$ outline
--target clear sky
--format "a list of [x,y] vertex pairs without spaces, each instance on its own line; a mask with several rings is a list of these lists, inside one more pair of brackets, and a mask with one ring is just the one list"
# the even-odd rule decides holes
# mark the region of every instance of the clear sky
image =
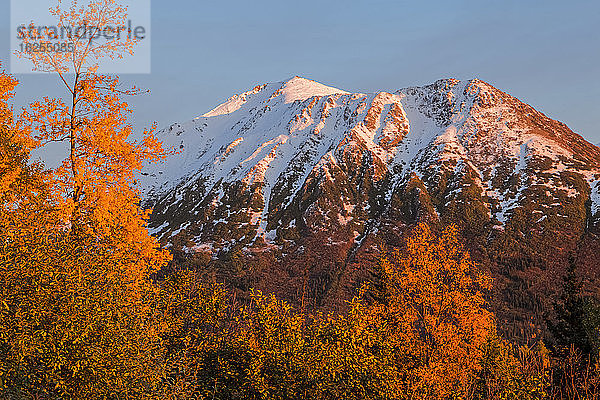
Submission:
[[[244,1],[152,0],[152,73],[148,75],[127,75],[126,80],[151,90],[152,94],[134,99],[136,126],[145,126],[156,120],[161,127],[200,115],[237,93],[250,89],[257,84],[282,80],[298,75],[350,91],[370,92],[382,90],[393,91],[404,87],[427,84],[441,78],[454,77],[460,79],[480,78],[532,105],[552,118],[560,120],[594,143],[600,143],[600,1],[511,1],[388,1],[380,0],[358,1],[284,1]],[[57,79],[46,76],[18,75],[20,82],[17,100],[19,105],[42,95],[56,93]],[[9,1],[3,0],[0,9],[0,62],[7,67],[9,39]]]

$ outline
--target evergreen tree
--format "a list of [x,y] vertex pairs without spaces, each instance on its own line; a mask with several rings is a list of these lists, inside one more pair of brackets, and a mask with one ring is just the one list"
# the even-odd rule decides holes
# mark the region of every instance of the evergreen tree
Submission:
[[563,355],[572,348],[577,349],[586,358],[594,354],[597,349],[599,320],[598,305],[591,299],[584,296],[582,282],[577,277],[577,264],[574,256],[570,256],[566,274],[563,278],[563,292],[559,301],[554,303],[554,309],[556,316],[555,321],[549,321],[549,329],[553,336],[552,348],[557,355]]

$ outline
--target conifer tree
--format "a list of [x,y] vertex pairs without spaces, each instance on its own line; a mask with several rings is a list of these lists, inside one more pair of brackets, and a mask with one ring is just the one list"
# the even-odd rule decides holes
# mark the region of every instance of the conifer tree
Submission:
[[558,355],[563,356],[571,349],[575,349],[583,355],[585,359],[590,357],[597,358],[600,341],[600,308],[593,299],[585,296],[583,292],[583,284],[577,275],[577,262],[574,256],[570,256],[566,273],[563,277],[562,293],[558,302],[554,302],[555,320],[547,322],[553,338],[553,349]]

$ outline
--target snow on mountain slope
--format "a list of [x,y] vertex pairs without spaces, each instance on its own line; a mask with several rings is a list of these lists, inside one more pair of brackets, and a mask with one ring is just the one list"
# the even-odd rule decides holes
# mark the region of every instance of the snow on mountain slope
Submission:
[[[512,216],[512,210],[529,201],[536,212],[546,213],[564,197],[573,199],[586,189],[568,174],[577,174],[587,183],[592,210],[596,213],[599,207],[600,150],[569,130],[565,125],[550,119],[530,107],[482,81],[441,80],[431,85],[370,94],[350,93],[295,76],[288,81],[262,85],[236,96],[199,118],[180,124],[175,124],[160,133],[159,138],[180,152],[163,164],[146,171],[142,179],[142,192],[155,209],[152,224],[153,230],[159,237],[171,237],[185,230],[199,243],[218,241],[221,247],[242,241],[249,244],[259,238],[282,241],[286,229],[309,230],[331,228],[330,223],[342,225],[360,240],[377,224],[376,220],[393,208],[393,200],[413,178],[422,181],[432,198],[434,214],[440,216],[457,206],[466,186],[481,192],[476,200],[489,225],[502,229]],[[337,195],[326,194],[331,186]],[[228,232],[214,236],[216,231]]]

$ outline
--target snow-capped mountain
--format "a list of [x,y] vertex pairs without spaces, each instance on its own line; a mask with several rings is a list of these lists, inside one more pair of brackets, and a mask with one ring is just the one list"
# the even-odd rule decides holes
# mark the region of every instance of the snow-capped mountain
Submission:
[[[287,81],[259,86],[250,91],[237,95],[200,117],[186,123],[173,125],[159,135],[166,145],[180,151],[144,178],[146,196],[169,207],[155,231],[160,237],[179,232],[183,225],[192,225],[208,197],[215,211],[226,196],[226,189],[236,182],[252,189],[257,204],[244,204],[243,209],[230,211],[246,213],[256,230],[256,235],[274,239],[278,228],[295,221],[273,219],[284,211],[302,191],[303,186],[314,179],[334,179],[326,175],[348,160],[357,167],[368,167],[375,183],[386,178],[391,181],[380,195],[389,200],[394,191],[412,175],[433,183],[443,176],[473,174],[474,183],[481,191],[491,222],[501,229],[527,189],[545,187],[550,191],[574,197],[577,193],[573,185],[561,181],[561,173],[571,171],[579,174],[592,188],[592,210],[598,211],[598,189],[600,152],[562,124],[551,120],[524,104],[481,81],[441,80],[430,86],[370,94],[350,93],[298,77]],[[367,208],[368,204],[356,204],[341,198],[338,221],[352,217],[349,208]],[[459,191],[449,189],[436,208],[445,207]],[[189,202],[184,197],[192,192],[199,201]],[[506,185],[512,179],[519,183]]]
[[[558,248],[549,255],[571,250],[580,238],[597,228],[600,217],[600,149],[558,122],[481,80],[440,80],[431,85],[377,93],[351,93],[296,76],[288,81],[262,85],[233,97],[201,117],[165,128],[158,137],[179,152],[164,163],[147,171],[142,179],[144,196],[154,209],[151,221],[152,232],[187,260],[203,254],[206,264],[236,252],[251,257],[270,251],[280,264],[307,254],[319,261],[313,290],[320,301],[342,287],[354,287],[366,274],[355,267],[379,242],[394,245],[403,232],[417,221],[459,224],[474,253],[499,270],[516,259],[533,260],[543,246]],[[553,274],[540,274],[540,283],[548,284]],[[293,280],[293,271],[284,279]]]

